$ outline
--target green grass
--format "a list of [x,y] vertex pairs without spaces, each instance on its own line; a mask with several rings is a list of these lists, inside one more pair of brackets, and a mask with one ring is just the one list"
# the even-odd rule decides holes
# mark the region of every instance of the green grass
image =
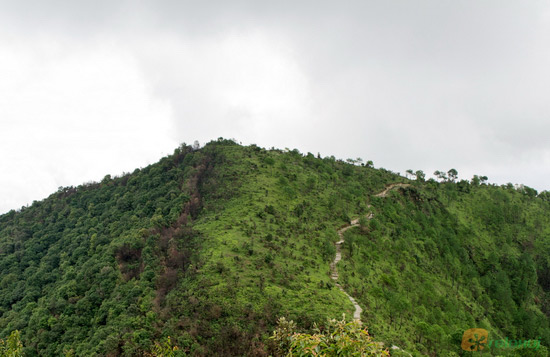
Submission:
[[550,208],[545,196],[503,187],[462,183],[414,182],[413,187],[393,189],[385,198],[373,197],[392,182],[411,182],[387,170],[349,164],[330,157],[321,158],[293,151],[267,150],[253,145],[244,147],[220,138],[197,151],[184,145],[158,163],[119,178],[106,177],[102,182],[63,189],[33,206],[0,216],[0,339],[19,329],[26,355],[58,355],[71,349],[78,355],[140,355],[168,342],[189,355],[261,355],[274,351],[267,341],[281,315],[297,323],[297,328],[306,331],[330,318],[353,315],[354,307],[330,278],[330,262],[334,259],[337,230],[353,219],[374,212],[365,229],[355,228],[346,231],[342,262],[338,263],[339,281],[364,309],[362,320],[376,340],[396,345],[418,355],[460,355],[461,332],[471,327],[485,327],[494,337],[531,338],[541,337],[545,346],[550,344],[547,314],[550,310]]

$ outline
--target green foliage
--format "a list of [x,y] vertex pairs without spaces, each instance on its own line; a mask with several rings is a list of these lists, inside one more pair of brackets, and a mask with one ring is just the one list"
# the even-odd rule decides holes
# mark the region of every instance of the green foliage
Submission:
[[0,216],[0,335],[19,328],[27,355],[138,355],[151,352],[168,336],[184,353],[238,355],[259,353],[266,348],[261,334],[268,334],[275,324],[275,316],[284,314],[300,321],[302,327],[310,327],[330,314],[351,313],[353,306],[334,286],[328,274],[338,227],[347,214],[366,212],[365,197],[395,179],[395,175],[327,158],[323,159],[293,151],[267,150],[255,146],[243,147],[221,138],[200,148],[183,145],[157,163],[118,177],[106,176],[101,182],[62,188],[48,198],[29,207]]
[[19,357],[23,355],[22,353],[23,345],[20,339],[20,333],[18,330],[14,330],[5,340],[0,339],[0,357]]
[[199,207],[195,199],[198,193],[197,180],[207,172],[208,158],[183,146],[172,156],[162,159],[159,163],[117,178],[105,177],[102,182],[61,189],[47,199],[19,212],[0,216],[0,332],[4,334],[15,328],[21,330],[26,354],[61,355],[65,352],[77,355],[114,353],[118,350],[127,354],[150,349],[163,328],[162,319],[158,323],[160,309],[167,293],[176,286],[179,277],[193,260],[193,253],[198,245],[198,233],[185,223],[197,215]]
[[161,342],[157,342],[156,341],[151,353],[147,353],[146,356],[157,357],[172,357],[185,356],[185,353],[176,346],[174,346],[171,340],[170,336],[169,336]]
[[[422,354],[451,355],[461,354],[460,339],[464,330],[478,326],[489,330],[491,338],[530,339],[542,338],[542,344],[548,346],[550,342],[548,323],[549,270],[547,240],[550,224],[548,203],[526,190],[485,185],[463,189],[464,183],[447,181],[440,184],[427,183],[397,190],[384,199],[373,201],[375,212],[367,230],[347,230],[345,240],[354,243],[353,248],[347,244],[339,271],[346,291],[350,291],[365,309],[363,319],[369,323],[370,329],[379,339]],[[504,352],[498,354],[513,355],[517,352]]]
[[279,355],[284,355],[290,351],[293,340],[293,336],[297,333],[297,326],[292,320],[288,321],[285,317],[280,317],[277,322],[277,325],[271,337],[270,337],[273,342],[275,352]]
[[175,353],[193,355],[264,355],[272,352],[267,338],[276,327],[278,315],[297,322],[293,329],[311,332],[286,343],[314,343],[328,330],[312,331],[313,326],[342,313],[353,314],[353,306],[330,278],[330,264],[334,257],[338,229],[359,217],[359,227],[347,230],[338,269],[340,285],[364,308],[362,319],[376,339],[419,355],[461,355],[460,340],[465,328],[487,328],[494,339],[541,339],[544,349],[550,345],[550,201],[547,194],[522,186],[487,184],[485,175],[458,181],[456,169],[440,173],[443,183],[424,179],[423,171],[416,171],[413,186],[396,188],[383,197],[375,197],[389,183],[406,180],[386,170],[329,157],[323,158],[293,150],[267,150],[254,145],[245,147],[221,138],[200,148],[183,145],[155,164],[118,177],[106,176],[101,182],[62,188],[43,201],[0,216],[0,337],[19,329],[24,355],[147,355]]
[[361,328],[361,323],[357,320],[346,322],[345,317],[339,321],[335,319],[329,319],[325,326],[321,328],[314,327],[314,333],[300,333],[296,331],[296,326],[292,321],[288,321],[283,317],[279,319],[278,324],[271,338],[274,342],[276,346],[276,354],[282,356],[389,356],[388,350],[384,348],[382,343],[373,341],[366,328]]

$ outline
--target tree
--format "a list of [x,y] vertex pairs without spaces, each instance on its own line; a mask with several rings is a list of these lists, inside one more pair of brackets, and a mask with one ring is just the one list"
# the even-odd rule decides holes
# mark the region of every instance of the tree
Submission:
[[160,342],[156,341],[155,340],[155,344],[151,353],[146,353],[145,356],[149,357],[173,357],[185,355],[178,347],[174,345],[172,341],[170,336],[167,337]]
[[429,335],[430,325],[424,321],[420,320],[421,321],[417,322],[415,328],[417,340],[418,343],[422,343],[424,338],[427,338]]
[[427,338],[434,351],[435,355],[438,355],[437,351],[439,346],[443,344],[446,337],[445,331],[444,331],[442,327],[437,324],[434,324],[429,327],[428,331]]
[[447,171],[447,173],[449,181],[453,182],[457,179],[458,173],[456,169],[452,168],[451,169]]
[[5,340],[0,339],[0,357],[18,357],[23,356],[22,352],[23,346],[20,340],[20,333],[17,329],[11,333],[9,337]]
[[538,197],[545,201],[550,201],[550,191],[546,191],[546,190],[539,193]]
[[536,197],[538,194],[537,190],[534,189],[525,185],[523,185],[521,191],[519,191],[526,195],[530,197]]
[[270,166],[271,172],[272,175],[273,173],[273,165],[275,164],[275,160],[271,157],[266,157],[264,160],[265,163],[269,166]]
[[423,182],[425,179],[425,173],[421,170],[417,170],[415,173],[415,174],[417,181]]
[[474,175],[472,179],[471,180],[472,185],[474,186],[478,186],[481,184],[485,184],[488,179],[488,177],[486,176],[482,176]]
[[442,181],[446,181],[447,180],[447,176],[446,176],[445,172],[444,172],[437,170],[434,173],[434,175]]
[[467,193],[470,192],[469,187],[469,182],[466,180],[460,180],[457,184],[458,190],[461,192]]
[[364,232],[368,230],[369,226],[369,218],[368,220],[366,216],[361,216],[359,219],[359,225],[362,231]]

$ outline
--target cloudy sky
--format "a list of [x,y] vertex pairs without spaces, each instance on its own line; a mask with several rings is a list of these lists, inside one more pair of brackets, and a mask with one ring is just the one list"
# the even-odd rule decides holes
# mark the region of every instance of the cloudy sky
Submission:
[[62,186],[76,185],[145,166],[172,152],[181,143],[204,142],[223,137],[267,147],[287,148],[346,159],[360,157],[392,171],[458,169],[460,179],[481,173],[496,183],[522,183],[540,190],[550,189],[550,24],[550,4],[546,1],[318,1],[9,1],[0,0],[0,213],[42,199]]

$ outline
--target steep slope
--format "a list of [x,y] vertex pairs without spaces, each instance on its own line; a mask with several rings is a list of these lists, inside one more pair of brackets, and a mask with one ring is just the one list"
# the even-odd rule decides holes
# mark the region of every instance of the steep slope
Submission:
[[159,338],[155,308],[177,281],[177,271],[185,272],[200,244],[199,235],[184,223],[198,213],[198,185],[208,166],[207,157],[185,147],[154,165],[116,179],[105,177],[102,182],[61,189],[50,197],[18,212],[13,211],[0,218],[0,331],[21,330],[27,354],[58,355],[71,349],[79,355],[92,353],[128,353],[149,347],[153,339]]
[[[196,302],[197,308],[209,313],[197,316],[184,330],[193,330],[199,326],[208,326],[209,333],[223,337],[215,339],[213,348],[226,354],[240,354],[258,352],[264,340],[279,316],[286,316],[305,327],[311,327],[314,322],[324,321],[327,316],[340,316],[344,312],[351,317],[355,308],[334,285],[330,277],[330,264],[335,254],[334,243],[338,238],[336,229],[348,222],[352,215],[365,213],[367,208],[364,198],[372,192],[381,190],[387,180],[394,180],[397,176],[386,171],[350,165],[330,158],[320,159],[310,154],[304,156],[296,151],[265,150],[254,146],[245,149],[238,146],[226,146],[216,160],[218,168],[204,185],[204,211],[193,227],[212,240],[202,255],[205,263],[200,268],[197,289],[185,291],[186,299]],[[169,310],[179,309],[178,316],[192,313],[183,307],[172,305]],[[257,350],[247,350],[251,340]],[[239,341],[229,347],[228,341]]]
[[21,329],[26,355],[58,355],[71,350],[78,355],[139,355],[171,337],[171,343],[192,354],[263,354],[265,337],[271,330],[278,316],[286,315],[306,327],[327,317],[353,312],[353,306],[331,281],[329,265],[335,253],[333,242],[337,239],[336,228],[349,221],[349,216],[366,212],[364,198],[397,176],[388,171],[350,165],[330,158],[321,159],[299,153],[240,146],[221,138],[196,151],[184,145],[158,163],[118,178],[105,177],[102,182],[61,189],[46,200],[0,217],[0,336],[7,336],[12,330]]
[[[548,271],[548,248],[550,221],[550,204],[542,197],[530,196],[509,186],[476,185],[463,181],[459,184],[451,182],[439,183],[431,181],[389,192],[385,200],[374,196],[371,201],[375,216],[361,229],[347,230],[340,275],[344,288],[353,295],[364,309],[363,318],[376,338],[403,347],[407,350],[433,355],[460,355],[462,337],[465,330],[472,328],[488,329],[491,340],[542,340],[543,345],[548,346],[550,342],[550,331],[548,327],[548,288],[545,284]],[[493,355],[547,355],[546,347],[540,347],[537,351],[491,348]]]
[[[26,355],[60,355],[66,352],[81,355],[143,355],[178,345],[180,355],[265,355],[273,351],[267,340],[281,315],[296,322],[299,329],[308,330],[329,318],[351,317],[358,311],[340,287],[361,306],[361,320],[375,339],[419,355],[461,355],[460,343],[464,330],[476,327],[488,329],[494,338],[541,339],[544,346],[550,345],[549,313],[550,269],[550,206],[546,192],[539,195],[532,190],[481,184],[478,180],[442,183],[419,180],[412,182],[389,171],[288,150],[264,149],[254,145],[243,147],[230,140],[219,139],[196,151],[185,144],[157,163],[121,177],[105,177],[101,182],[66,188],[29,207],[0,216],[0,339],[20,329]],[[536,351],[491,350],[494,355],[546,355],[543,346]],[[333,265],[338,250],[342,260]],[[337,286],[333,280],[337,268]]]
[[[354,227],[358,227],[360,219],[356,218],[351,221],[350,224],[338,230],[337,233],[340,239],[335,244],[336,250],[335,257],[330,266],[331,270],[331,277],[335,282],[336,286],[345,294],[354,306],[355,310],[352,317],[356,320],[361,320],[361,315],[363,310],[354,298],[350,296],[338,282],[339,275],[337,268],[337,263],[341,260],[342,256],[341,252],[342,246],[345,242],[344,233],[348,230]],[[382,192],[375,195],[375,197],[385,197],[390,190],[400,187],[407,187],[411,184],[399,183],[389,184]],[[373,213],[369,213],[363,217],[368,221],[374,217]],[[372,208],[372,206],[368,204],[367,208]]]

